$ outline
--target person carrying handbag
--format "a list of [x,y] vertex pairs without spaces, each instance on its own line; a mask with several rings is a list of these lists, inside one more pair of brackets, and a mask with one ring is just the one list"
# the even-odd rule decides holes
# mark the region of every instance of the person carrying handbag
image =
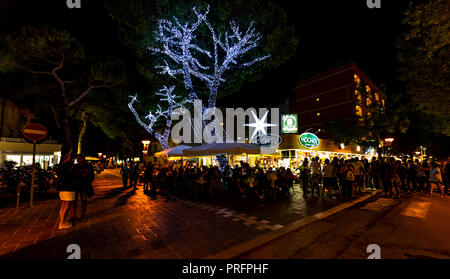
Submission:
[[342,191],[342,196],[351,198],[353,193],[353,184],[355,180],[355,172],[353,167],[349,162],[347,159],[341,169],[341,173],[345,179]]

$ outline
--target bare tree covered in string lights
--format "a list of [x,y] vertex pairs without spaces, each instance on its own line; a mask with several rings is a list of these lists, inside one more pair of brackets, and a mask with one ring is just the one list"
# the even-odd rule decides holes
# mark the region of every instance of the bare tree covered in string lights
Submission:
[[[192,9],[196,16],[196,20],[192,23],[188,22],[181,23],[175,16],[172,21],[164,19],[158,21],[158,27],[156,34],[157,47],[148,47],[153,53],[162,57],[162,65],[156,66],[160,74],[167,75],[175,79],[181,78],[188,96],[188,100],[192,103],[199,99],[199,93],[194,86],[194,79],[209,90],[207,106],[202,106],[202,113],[215,116],[216,102],[220,86],[226,82],[224,75],[228,72],[249,67],[254,64],[270,57],[270,55],[259,57],[246,61],[243,56],[258,46],[263,37],[254,29],[254,22],[250,23],[249,27],[243,32],[235,22],[230,22],[228,31],[223,34],[217,34],[213,26],[208,22],[207,17],[209,10],[209,5],[204,13],[199,12],[196,7]],[[149,117],[150,123],[144,124],[132,106],[137,97],[133,97],[129,105],[139,123],[150,133],[154,134],[153,124],[157,121],[152,121],[153,117]],[[200,26],[206,27],[209,33],[211,51],[201,46],[208,45],[203,41],[199,41]],[[165,135],[170,135],[170,128],[167,124],[164,135],[155,133],[156,138],[162,138],[161,144],[164,149],[169,148]],[[212,130],[205,141],[213,143],[215,136],[215,130]],[[222,167],[226,161],[226,156],[217,157]],[[204,120],[203,125],[207,124]]]
[[[223,76],[227,71],[246,68],[258,62],[270,57],[270,55],[255,58],[249,61],[244,61],[243,56],[252,50],[257,47],[262,37],[259,33],[255,31],[254,22],[251,22],[249,27],[243,32],[235,22],[230,22],[230,30],[222,34],[217,34],[212,25],[208,22],[207,17],[209,10],[209,5],[204,13],[197,11],[196,7],[192,7],[197,18],[194,23],[185,22],[181,23],[178,19],[174,17],[173,22],[168,20],[163,19],[158,22],[157,40],[161,45],[158,47],[148,47],[154,54],[162,54],[164,58],[162,66],[157,66],[161,74],[166,74],[174,78],[181,77],[191,102],[199,99],[198,93],[194,87],[193,82],[194,78],[203,83],[209,89],[208,104],[201,109],[213,116],[216,106],[216,101],[220,85],[224,84],[226,81]],[[212,51],[203,48],[199,45],[205,45],[198,41],[196,32],[203,23],[209,31],[213,47]]]

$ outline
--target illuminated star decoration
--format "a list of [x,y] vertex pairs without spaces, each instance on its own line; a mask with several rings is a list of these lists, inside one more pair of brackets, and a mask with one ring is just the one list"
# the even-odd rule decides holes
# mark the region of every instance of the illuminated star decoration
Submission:
[[254,138],[255,135],[260,135],[260,133],[264,134],[268,134],[266,132],[266,127],[273,127],[277,125],[275,124],[266,123],[266,119],[269,111],[268,110],[260,120],[256,115],[254,111],[250,111],[252,112],[253,119],[254,117],[255,122],[250,124],[244,124],[244,126],[252,127],[256,128],[255,129],[251,137],[251,139]]

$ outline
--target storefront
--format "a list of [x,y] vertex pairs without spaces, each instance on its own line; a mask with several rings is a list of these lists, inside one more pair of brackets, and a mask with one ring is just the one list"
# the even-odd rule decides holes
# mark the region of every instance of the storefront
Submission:
[[309,133],[304,133],[300,135],[294,134],[286,134],[282,135],[282,142],[279,147],[279,165],[282,166],[289,167],[292,165],[299,165],[306,157],[310,162],[312,157],[318,157],[323,161],[326,159],[331,159],[334,157],[347,159],[355,157],[361,159],[371,156],[367,153],[361,147],[355,146],[336,145],[333,141],[319,138],[313,134]]
[[[13,161],[20,165],[32,165],[33,149],[33,145],[20,138],[1,138],[0,143],[0,166],[6,161]],[[59,161],[61,154],[61,145],[53,141],[48,140],[36,145],[36,149],[35,162],[40,164],[42,168],[47,169],[45,168],[51,167]]]

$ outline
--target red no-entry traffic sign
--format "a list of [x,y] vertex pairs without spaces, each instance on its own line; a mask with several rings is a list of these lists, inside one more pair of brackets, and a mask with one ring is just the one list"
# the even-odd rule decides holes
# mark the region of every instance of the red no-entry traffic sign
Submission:
[[25,138],[31,141],[40,141],[46,138],[48,134],[46,127],[40,124],[35,123],[32,123],[25,125],[22,130],[22,133]]

